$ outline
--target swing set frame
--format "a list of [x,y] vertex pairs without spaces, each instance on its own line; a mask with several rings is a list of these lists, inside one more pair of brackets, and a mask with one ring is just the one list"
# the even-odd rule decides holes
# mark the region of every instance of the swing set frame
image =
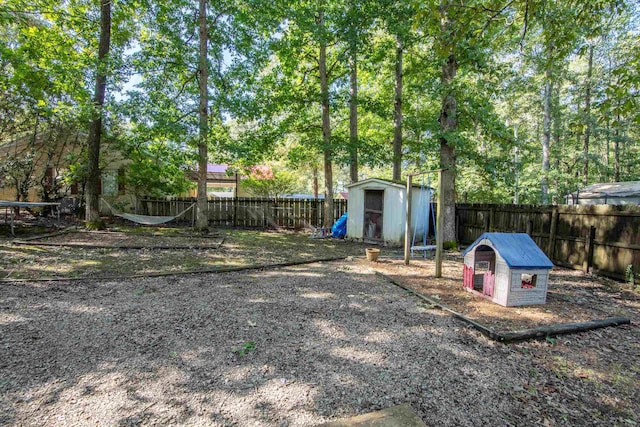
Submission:
[[436,269],[435,274],[436,278],[442,277],[442,263],[443,243],[442,238],[443,216],[443,195],[441,190],[442,172],[446,169],[438,169],[433,170],[407,174],[406,203],[406,207],[404,254],[404,262],[406,266],[410,264],[412,240],[411,235],[411,210],[413,177],[415,177],[437,173],[438,177],[436,219],[436,225],[435,236],[436,240],[435,251],[435,259]]

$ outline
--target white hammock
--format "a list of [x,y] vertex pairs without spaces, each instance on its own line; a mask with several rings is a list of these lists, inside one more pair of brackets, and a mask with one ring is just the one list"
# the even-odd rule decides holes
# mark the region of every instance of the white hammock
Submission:
[[107,206],[115,216],[121,217],[136,223],[144,225],[158,225],[166,223],[178,218],[194,207],[196,203],[191,204],[190,206],[181,212],[174,216],[158,216],[144,215],[125,213],[121,212],[117,212],[106,200],[102,199],[102,200]]

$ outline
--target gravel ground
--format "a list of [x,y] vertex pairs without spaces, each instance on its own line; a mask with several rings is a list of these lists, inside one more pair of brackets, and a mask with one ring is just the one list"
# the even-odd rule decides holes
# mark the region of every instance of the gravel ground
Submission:
[[[554,342],[535,342],[506,346],[489,340],[444,313],[422,305],[419,300],[375,275],[366,264],[357,261],[307,265],[274,270],[102,282],[4,283],[0,295],[0,425],[194,425],[289,426],[314,424],[406,403],[429,425],[459,426],[506,425],[635,425],[640,422],[640,371],[637,367],[640,334],[636,325],[608,329],[558,339]],[[606,358],[621,369],[617,378],[599,370],[597,358]],[[625,349],[610,345],[625,341]]]

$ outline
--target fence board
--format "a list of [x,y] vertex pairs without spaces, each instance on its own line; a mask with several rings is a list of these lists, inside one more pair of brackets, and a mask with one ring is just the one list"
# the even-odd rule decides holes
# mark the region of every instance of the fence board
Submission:
[[469,244],[490,228],[497,232],[527,232],[555,264],[575,268],[583,268],[588,256],[586,243],[591,227],[595,227],[595,237],[592,244],[593,252],[590,263],[598,273],[622,279],[628,266],[632,265],[637,278],[640,267],[640,207],[603,205],[587,206],[548,206],[457,204],[456,209],[457,236],[460,243]]
[[[324,219],[324,201],[320,199],[282,199],[260,198],[217,198],[209,200],[209,222],[215,226],[233,226],[245,228],[260,228],[277,227],[296,228],[321,227]],[[169,199],[142,199],[135,210],[156,216],[172,216],[182,211],[192,204],[196,202],[196,198],[173,198]],[[337,199],[334,202],[334,222],[347,211],[347,200]],[[196,210],[192,209],[176,221],[182,223],[191,223],[195,220]]]

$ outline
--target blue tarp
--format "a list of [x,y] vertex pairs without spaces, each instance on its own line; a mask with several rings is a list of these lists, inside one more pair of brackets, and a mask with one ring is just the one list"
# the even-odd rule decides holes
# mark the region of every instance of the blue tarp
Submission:
[[344,213],[334,224],[332,227],[332,237],[337,238],[343,238],[346,236],[347,226],[347,220],[348,214]]
[[496,250],[505,261],[510,268],[541,268],[545,269],[552,268],[554,265],[527,233],[484,233],[471,245],[463,252],[463,256],[473,249],[484,239],[489,240]]

